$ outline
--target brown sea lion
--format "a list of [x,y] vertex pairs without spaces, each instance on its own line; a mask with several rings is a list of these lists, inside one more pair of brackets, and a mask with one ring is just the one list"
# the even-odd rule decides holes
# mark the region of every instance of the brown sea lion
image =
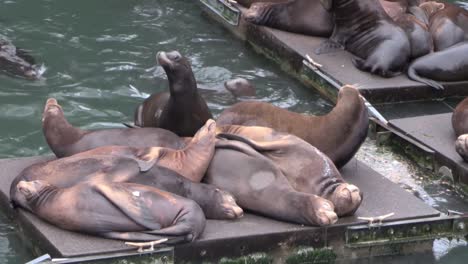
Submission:
[[385,77],[391,77],[399,75],[408,62],[410,54],[410,44],[408,38],[405,33],[387,14],[378,0],[320,0],[326,10],[327,10],[334,16],[334,29],[331,37],[316,50],[317,54],[327,53],[337,48],[344,48],[355,56],[351,61],[360,70],[365,71]]
[[326,115],[322,116],[305,115],[288,111],[264,102],[240,102],[223,111],[217,120],[218,125],[264,126],[272,128],[278,131],[292,134],[304,140],[324,153],[334,162],[335,166],[339,168],[345,165],[354,155],[367,136],[368,124],[368,113],[363,100],[360,95],[358,90],[352,86],[346,85],[341,88],[338,97],[337,103],[334,109]]
[[174,149],[182,149],[185,145],[184,140],[172,132],[161,128],[143,128],[135,129],[119,128],[95,130],[84,130],[74,127],[66,120],[62,108],[55,99],[51,98],[47,100],[43,113],[42,124],[43,133],[50,148],[58,158],[69,156],[81,152],[102,146],[115,145],[119,145],[137,147],[144,147],[153,146],[164,147]]
[[318,196],[306,193],[299,192],[293,189],[288,180],[281,170],[275,165],[273,161],[261,154],[245,143],[235,140],[230,140],[219,138],[216,143],[216,151],[212,161],[207,171],[204,181],[208,183],[227,190],[235,196],[239,205],[243,208],[275,219],[309,225],[329,225],[337,222],[337,216],[332,202]]
[[292,1],[283,1],[279,2],[271,1],[270,2],[256,1],[250,7],[244,14],[245,19],[250,22],[258,25],[262,25],[290,32],[314,36],[318,36],[329,37],[333,31],[333,16],[321,5],[319,1],[307,0],[294,0]]
[[455,142],[455,148],[456,152],[460,155],[465,162],[468,162],[468,134],[463,134],[459,136]]
[[[11,186],[15,186],[20,181],[44,180],[60,188],[70,187],[80,182],[87,181],[128,182],[138,183],[151,186],[180,195],[195,201],[201,206],[208,218],[222,219],[236,218],[242,216],[242,211],[236,204],[231,195],[212,186],[198,183],[205,173],[214,151],[214,143],[215,123],[210,119],[185,148],[181,150],[176,150],[158,147],[138,148],[123,146],[106,146],[79,153],[69,157],[33,165],[23,170],[15,179]],[[10,197],[14,197],[16,189],[12,187]]]
[[160,92],[153,94],[145,100],[142,104],[138,106],[135,112],[135,125],[142,127],[160,127],[171,131],[182,137],[190,137],[194,135],[199,128],[203,126],[208,119],[213,117],[204,99],[198,94],[196,81],[189,60],[176,51],[169,52],[159,52],[156,57],[158,62],[163,68],[167,75],[169,83],[169,93],[165,92]]
[[459,103],[456,107],[453,112],[452,118],[451,120],[453,129],[456,136],[458,137],[464,134],[468,134],[468,97],[467,97]]
[[232,94],[237,97],[244,96],[254,96],[256,95],[256,91],[254,86],[247,80],[243,78],[236,78],[226,81],[224,84],[225,89],[229,91]]
[[453,81],[464,81],[468,80],[468,41],[466,42],[462,42],[443,50],[426,55],[415,60],[409,66],[407,74],[410,79],[423,83],[440,90],[444,89],[443,85],[436,81],[444,81],[448,82]]
[[296,136],[289,134],[277,132],[270,128],[262,127],[230,126],[218,127],[218,137],[241,141],[247,144],[258,152],[272,161],[283,173],[293,188],[297,191],[317,195],[330,201],[333,203],[335,213],[339,216],[351,215],[355,212],[361,203],[362,199],[362,194],[358,187],[345,182],[331,160],[316,148]]
[[12,198],[15,203],[28,210],[48,222],[63,229],[92,234],[108,238],[135,241],[152,241],[164,238],[170,239],[165,243],[189,242],[194,240],[203,232],[205,225],[205,217],[201,209],[194,201],[148,186],[138,184],[105,182],[95,183],[85,182],[66,188],[59,188],[44,181],[21,181],[15,186],[17,190]]
[[440,51],[459,43],[468,40],[468,11],[460,7],[450,3],[445,2],[443,3],[439,3],[434,1],[430,1],[421,4],[420,6],[426,13],[429,20],[429,30],[433,38],[435,51]]

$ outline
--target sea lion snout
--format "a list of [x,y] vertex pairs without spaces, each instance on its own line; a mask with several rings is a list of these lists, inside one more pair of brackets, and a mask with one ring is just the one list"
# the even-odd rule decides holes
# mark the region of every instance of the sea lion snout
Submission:
[[159,64],[164,67],[165,66],[170,66],[175,62],[181,59],[182,57],[182,55],[177,51],[173,51],[167,52],[161,51],[157,53],[156,58]]
[[266,4],[264,3],[253,3],[250,7],[244,14],[244,18],[248,21],[252,23],[259,23],[262,19],[262,8],[266,6]]
[[43,123],[47,115],[51,114],[54,115],[61,113],[62,109],[62,107],[60,106],[55,98],[51,98],[47,99],[44,109],[42,121]]

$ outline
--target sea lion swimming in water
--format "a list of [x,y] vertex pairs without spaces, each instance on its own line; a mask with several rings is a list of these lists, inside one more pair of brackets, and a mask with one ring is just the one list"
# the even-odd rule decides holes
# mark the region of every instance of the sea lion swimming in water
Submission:
[[196,81],[190,64],[187,58],[183,57],[179,52],[175,51],[170,52],[159,52],[156,57],[158,62],[163,68],[167,75],[169,83],[169,92],[158,92],[145,99],[143,103],[136,108],[134,121],[136,125],[142,127],[160,127],[171,131],[182,137],[190,137],[194,135],[199,128],[203,126],[208,119],[213,117],[204,99],[198,94]]
[[288,111],[264,102],[240,102],[225,110],[221,113],[217,120],[218,126],[227,125],[260,126],[270,127],[278,131],[292,134],[304,140],[324,153],[333,161],[336,167],[341,168],[352,158],[366,138],[368,129],[368,112],[358,90],[352,86],[346,85],[339,90],[337,103],[334,109],[326,115],[322,116],[305,115]]
[[23,50],[17,48],[9,41],[0,37],[0,70],[10,75],[18,77],[22,77],[27,79],[34,80],[40,78],[42,73],[40,67],[37,66],[35,61],[33,57]]
[[138,184],[105,182],[96,183],[90,182],[82,183],[66,188],[59,188],[44,181],[21,181],[15,186],[17,190],[11,199],[17,204],[50,223],[64,229],[92,234],[108,238],[135,241],[152,241],[168,237],[167,243],[189,242],[194,240],[203,232],[205,225],[205,217],[201,209],[195,202],[173,194],[148,186]]
[[42,127],[44,136],[50,148],[58,158],[70,156],[74,154],[102,146],[117,145],[140,147],[156,146],[174,149],[181,149],[185,147],[184,140],[172,132],[161,128],[140,128],[136,129],[120,128],[93,130],[82,130],[71,125],[66,119],[62,108],[54,98],[48,99],[44,108],[42,120]]
[[229,91],[232,95],[236,97],[247,96],[255,96],[256,94],[256,90],[254,86],[247,80],[243,78],[236,78],[226,81],[224,84],[225,89]]
[[275,165],[284,175],[287,179],[290,185],[297,191],[320,196],[332,202],[334,206],[335,213],[339,216],[351,215],[355,212],[361,203],[362,199],[362,194],[357,186],[346,183],[330,159],[317,149],[303,140],[293,135],[279,132],[267,127],[243,126],[233,126],[223,126],[217,128],[218,137],[244,142],[259,153],[272,161]]
[[[214,145],[215,125],[214,121],[209,120],[184,149],[178,150],[158,147],[138,148],[123,146],[108,146],[96,148],[64,158],[34,165],[24,169],[15,179],[11,186],[15,186],[21,180],[29,181],[38,180],[43,180],[60,188],[70,187],[80,182],[87,181],[130,182],[153,186],[196,201],[202,208],[208,218],[221,219],[230,219],[240,217],[242,212],[231,195],[210,185],[198,183],[204,175],[214,152]],[[12,187],[10,197],[14,197],[16,189]]]

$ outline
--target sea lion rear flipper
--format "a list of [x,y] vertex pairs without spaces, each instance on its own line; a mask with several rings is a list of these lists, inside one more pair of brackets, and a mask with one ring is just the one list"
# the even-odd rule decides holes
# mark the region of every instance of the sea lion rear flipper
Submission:
[[439,83],[433,80],[429,80],[431,79],[424,78],[418,75],[413,65],[410,65],[407,72],[408,78],[415,81],[420,82],[434,88],[438,90],[444,90],[444,86]]
[[314,51],[317,55],[335,52],[338,49],[344,49],[344,47],[340,44],[330,39],[326,39],[328,40],[323,41],[318,48]]
[[161,228],[160,224],[156,222],[152,214],[152,210],[145,202],[146,200],[151,201],[154,199],[145,199],[145,196],[151,195],[151,193],[147,192],[143,189],[136,188],[132,188],[134,186],[138,187],[138,184],[132,184],[132,187],[128,184],[118,183],[98,183],[93,186],[97,193],[99,193],[120,210],[130,219],[136,223],[150,230],[156,230]]
[[[149,234],[141,232],[107,232],[105,233],[99,233],[98,235],[105,238],[122,240],[129,241],[153,241],[161,239],[168,238],[167,237],[151,234]],[[163,242],[166,243],[168,242]]]

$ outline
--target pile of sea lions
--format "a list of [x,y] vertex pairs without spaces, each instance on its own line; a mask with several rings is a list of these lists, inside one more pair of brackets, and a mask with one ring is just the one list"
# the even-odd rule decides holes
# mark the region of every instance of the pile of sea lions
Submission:
[[[136,109],[134,127],[93,130],[82,130],[69,123],[62,108],[55,98],[47,99],[42,118],[43,133],[48,145],[58,159],[33,165],[24,169],[14,180],[10,189],[12,204],[29,211],[46,221],[61,228],[114,239],[136,241],[152,241],[165,238],[167,243],[189,242],[197,239],[204,230],[206,218],[213,219],[235,220],[243,216],[244,210],[276,219],[300,224],[325,226],[335,223],[339,217],[355,214],[364,196],[357,186],[347,183],[338,170],[352,158],[367,135],[368,125],[367,111],[357,89],[348,85],[341,87],[336,107],[325,116],[300,115],[262,102],[252,101],[239,103],[225,110],[215,123],[205,101],[198,93],[196,82],[188,59],[177,52],[158,52],[157,59],[166,72],[169,82],[169,92],[151,95]],[[235,86],[246,86],[246,82],[238,81]]]
[[328,38],[315,52],[321,54],[331,52],[337,49],[345,49],[353,55],[352,63],[360,70],[386,77],[393,77],[405,71],[410,79],[426,84],[436,89],[443,89],[443,85],[439,81],[445,82],[462,81],[468,80],[468,11],[456,5],[441,1],[412,0],[254,0],[238,0],[237,2],[249,8],[244,14],[245,19],[255,24],[267,26],[291,32]]

